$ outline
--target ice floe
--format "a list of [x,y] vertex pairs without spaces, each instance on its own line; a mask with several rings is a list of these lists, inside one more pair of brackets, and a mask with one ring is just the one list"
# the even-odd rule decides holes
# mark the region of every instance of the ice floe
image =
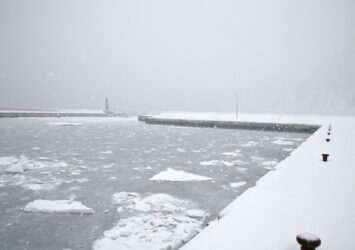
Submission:
[[267,166],[271,167],[276,165],[278,162],[276,160],[272,160],[270,161],[266,161],[260,164],[264,165],[262,166]]
[[[56,188],[62,184],[62,182],[58,180],[58,181],[50,183],[30,183],[23,185],[23,187],[29,190],[34,191],[46,191],[51,190]],[[40,182],[39,180],[38,182]]]
[[156,194],[148,196],[142,199],[139,194],[132,192],[133,193],[122,192],[114,195],[114,203],[117,204],[124,205],[126,209],[144,212],[154,211],[169,212],[173,213],[174,212],[182,211],[181,208],[187,203],[177,199],[167,194]]
[[206,212],[202,210],[196,209],[193,209],[185,211],[185,215],[192,218],[202,218],[206,217]]
[[234,164],[233,162],[218,160],[213,160],[209,161],[204,161],[200,162],[200,165],[203,166],[215,166],[213,165],[221,166],[225,165],[226,166],[233,166]]
[[19,157],[21,158],[18,158],[11,156],[9,157],[2,157],[0,158],[0,162],[2,166],[7,166],[6,170],[5,171],[6,173],[10,173],[14,174],[18,173],[22,173],[27,170],[31,167],[33,167],[33,165],[29,164],[30,162],[27,157],[21,156]]
[[223,152],[222,155],[233,157],[237,157],[241,155],[240,150],[236,150],[232,152]]
[[54,163],[53,166],[56,167],[68,167],[69,166],[68,163],[64,162],[57,162],[59,163]]
[[293,145],[296,143],[293,141],[287,141],[279,139],[276,140],[272,142],[275,144],[282,145]]
[[295,149],[291,148],[282,148],[282,151],[289,152],[293,151]]
[[17,174],[18,173],[22,173],[28,169],[26,165],[19,163],[17,163],[10,166],[10,167],[6,169],[6,172],[9,173]]
[[87,178],[80,178],[75,180],[80,183],[84,183],[89,182],[89,179]]
[[246,185],[246,182],[242,181],[243,182],[238,182],[230,183],[230,186],[233,188],[238,188],[243,186]]
[[121,249],[154,249],[171,250],[179,248],[183,243],[188,241],[199,232],[207,215],[203,210],[195,209],[188,209],[189,202],[184,200],[180,200],[167,194],[155,194],[144,197],[134,192],[120,192],[113,195],[114,203],[121,205],[117,208],[117,212],[124,213],[126,209],[133,210],[140,213],[131,217],[122,219],[111,229],[104,232],[102,238],[94,242],[93,247],[94,250]]
[[249,168],[241,167],[236,167],[237,170],[241,172],[246,172],[248,169]]
[[210,177],[203,176],[190,173],[180,170],[175,170],[171,168],[168,168],[168,169],[157,174],[153,176],[150,180],[155,181],[203,181],[212,180],[212,178]]
[[86,214],[90,214],[94,213],[94,210],[84,205],[80,202],[79,201],[67,200],[43,200],[39,199],[41,200],[35,200],[26,205],[24,209],[25,212],[32,212],[53,213],[67,213]]
[[105,165],[101,167],[106,169],[108,168],[111,168],[115,165],[113,164],[107,164],[109,165]]
[[20,160],[16,157],[12,156],[7,156],[5,157],[0,157],[0,166],[4,166],[13,164],[18,162]]
[[80,126],[84,125],[82,123],[74,122],[46,122],[47,125],[56,126]]

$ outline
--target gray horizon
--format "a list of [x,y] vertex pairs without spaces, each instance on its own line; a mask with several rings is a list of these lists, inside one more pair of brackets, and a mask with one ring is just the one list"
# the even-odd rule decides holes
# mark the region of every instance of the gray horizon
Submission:
[[215,1],[194,0],[190,1],[166,0],[98,1],[38,0],[34,1],[22,0],[0,0],[0,107],[83,109],[103,109],[105,96],[109,98],[112,107],[125,112],[143,113],[154,111],[190,111],[233,112],[235,107],[235,91],[238,95],[240,112],[347,114],[355,115],[355,1],[350,0],[328,1],[315,0],[285,1],[278,0],[234,1],[229,0]]

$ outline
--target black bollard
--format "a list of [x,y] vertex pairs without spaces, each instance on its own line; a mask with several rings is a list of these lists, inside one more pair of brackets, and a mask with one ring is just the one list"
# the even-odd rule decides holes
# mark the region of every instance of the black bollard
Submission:
[[330,138],[326,138],[326,142],[330,142]]
[[327,132],[327,135],[330,135],[330,132]]
[[301,245],[301,250],[314,250],[319,246],[321,245],[321,241],[320,238],[314,235],[307,233],[300,233],[302,234],[298,234],[296,238],[298,243]]
[[325,154],[322,154],[323,160],[324,162],[328,162],[327,161],[329,154],[324,153]]

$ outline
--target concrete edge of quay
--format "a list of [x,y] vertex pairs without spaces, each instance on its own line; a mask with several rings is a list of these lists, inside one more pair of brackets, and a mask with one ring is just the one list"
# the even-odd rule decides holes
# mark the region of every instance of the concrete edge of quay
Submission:
[[226,121],[201,120],[179,119],[159,118],[155,118],[150,116],[142,115],[144,116],[138,116],[138,120],[147,123],[145,124],[166,125],[180,126],[195,127],[216,128],[229,129],[244,129],[249,130],[272,131],[283,132],[302,133],[306,133],[311,134],[318,130],[322,126],[318,125],[303,124],[289,123],[276,123],[268,122],[262,123],[262,122]]

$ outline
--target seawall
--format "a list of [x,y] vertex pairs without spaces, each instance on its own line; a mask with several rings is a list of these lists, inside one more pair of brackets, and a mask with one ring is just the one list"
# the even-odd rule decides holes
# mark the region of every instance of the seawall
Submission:
[[26,117],[109,117],[109,115],[105,113],[72,113],[54,112],[0,112],[0,118],[7,118]]
[[139,116],[138,120],[147,123],[145,124],[168,125],[180,126],[197,127],[215,128],[230,129],[244,129],[249,130],[272,131],[282,132],[303,133],[307,133],[312,134],[321,127],[318,125],[301,124],[285,123],[261,122],[229,121],[200,120],[182,119],[157,118],[149,116]]

